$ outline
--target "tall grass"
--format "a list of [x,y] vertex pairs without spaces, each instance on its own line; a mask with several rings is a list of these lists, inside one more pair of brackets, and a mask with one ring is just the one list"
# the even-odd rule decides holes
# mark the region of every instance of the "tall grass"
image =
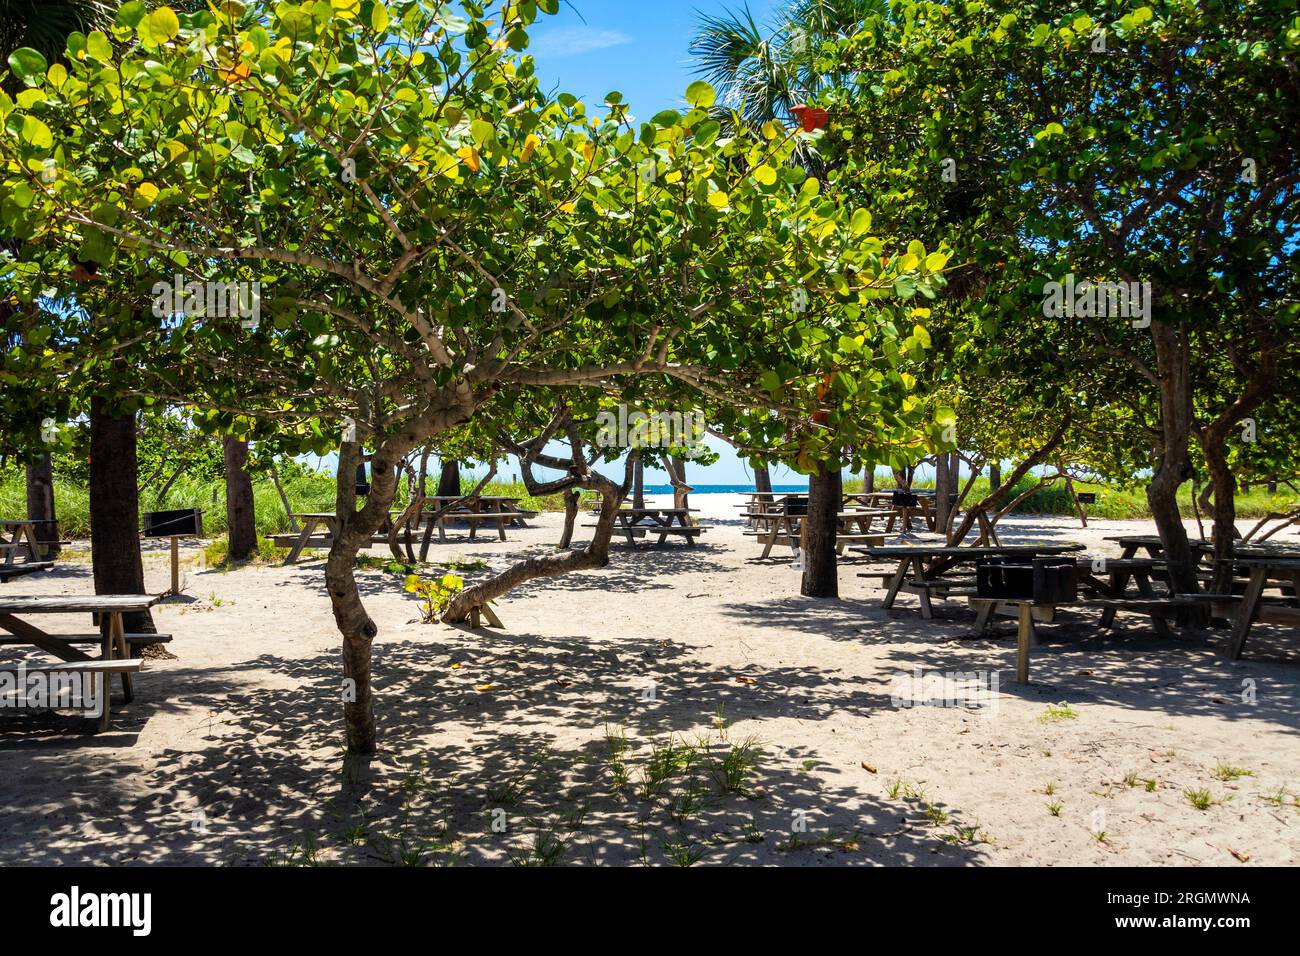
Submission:
[[[1143,488],[1126,489],[1091,483],[1075,482],[1075,492],[1096,492],[1098,501],[1085,507],[1086,513],[1091,517],[1115,519],[1142,519],[1151,517]],[[1235,500],[1236,512],[1239,519],[1257,519],[1269,514],[1296,508],[1297,495],[1288,489],[1270,495],[1264,486],[1255,486],[1247,494],[1238,493]],[[1075,504],[1062,483],[1058,482],[1036,492],[1018,504],[1013,513],[1037,515],[1076,515]],[[1179,495],[1180,508],[1185,519],[1193,517],[1191,486],[1185,485]],[[979,501],[989,493],[988,480],[982,477],[977,479],[966,501]],[[1025,478],[1003,500],[1010,500],[1033,485],[1036,479]],[[844,482],[845,493],[861,491],[863,484],[860,478]],[[934,479],[916,480],[912,486],[919,488],[934,488]],[[877,490],[887,490],[893,481],[882,482],[878,476],[875,486]],[[961,485],[964,489],[967,478],[963,477]],[[1209,521],[1209,515],[1203,512],[1202,516]]]
[[[225,534],[226,526],[224,481],[203,481],[181,476],[171,487],[162,502],[157,499],[158,485],[143,489],[140,496],[140,511],[198,508],[204,510],[203,523],[205,534],[215,536]],[[83,485],[56,478],[55,499],[61,534],[66,538],[88,538],[90,533],[88,489]],[[335,477],[324,474],[309,474],[284,482],[285,493],[295,513],[316,512],[331,513],[336,509]],[[291,527],[281,498],[270,480],[256,480],[253,484],[256,528],[260,536],[289,532]],[[0,476],[0,518],[22,517],[27,514],[25,484],[21,472],[7,471]],[[563,510],[561,495],[536,498],[528,496],[522,482],[496,481],[484,488],[483,494],[519,497],[521,507],[534,511]],[[404,479],[400,484],[393,508],[403,509],[409,500]],[[475,483],[466,479],[463,492],[471,491]]]

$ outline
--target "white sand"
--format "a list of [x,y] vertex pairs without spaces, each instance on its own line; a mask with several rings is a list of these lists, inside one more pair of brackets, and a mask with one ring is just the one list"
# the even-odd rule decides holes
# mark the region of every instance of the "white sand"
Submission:
[[[1258,625],[1241,663],[1224,659],[1225,633],[1161,642],[1143,618],[1122,615],[1116,632],[1100,632],[1093,617],[1042,627],[1029,687],[1014,686],[1014,623],[1005,621],[993,639],[979,638],[965,604],[940,603],[936,621],[923,622],[910,595],[884,613],[879,586],[855,576],[862,564],[842,567],[840,602],[802,599],[788,556],[761,562],[753,538],[744,538],[732,496],[692,496],[710,530],[701,547],[615,548],[608,569],[529,584],[499,603],[505,633],[423,624],[399,577],[372,570],[360,574],[367,606],[378,625],[375,671],[382,752],[348,782],[342,776],[339,644],[317,559],[294,566],[187,572],[185,598],[157,609],[158,629],[173,633],[175,660],[150,662],[131,705],[116,704],[112,731],[90,738],[74,716],[0,712],[0,863],[137,863],[388,862],[506,862],[529,855],[572,863],[701,862],[705,864],[1295,864],[1300,846],[1300,634]],[[708,735],[718,706],[725,705],[732,745],[755,737],[762,752],[742,795],[719,791],[709,771],[728,748],[716,743],[656,799],[642,799],[642,776],[652,743]],[[928,672],[997,671],[1001,682],[992,707],[896,707],[891,704],[891,682],[918,666]],[[483,558],[498,569],[530,547],[553,547],[561,517],[547,514],[506,542],[458,538],[433,550],[434,559]],[[1115,554],[1106,534],[1151,532],[1146,523],[1007,519],[1003,535],[1084,541],[1093,554]],[[55,574],[0,585],[2,594],[90,593],[89,565],[62,565]],[[612,785],[605,725],[626,728],[630,785],[619,791]],[[169,582],[165,551],[147,554],[147,586],[162,591]],[[85,631],[85,620],[48,620],[54,631]],[[1201,811],[1185,795],[1204,787],[1214,802]],[[1213,775],[1221,764],[1251,773],[1224,782]],[[1044,720],[1058,702],[1078,716]],[[0,659],[19,659],[32,649],[5,647]]]

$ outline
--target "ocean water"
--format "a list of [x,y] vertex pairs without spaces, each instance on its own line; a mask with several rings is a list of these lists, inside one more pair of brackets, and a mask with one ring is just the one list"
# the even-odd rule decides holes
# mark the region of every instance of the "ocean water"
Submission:
[[[731,494],[750,493],[755,491],[755,486],[751,484],[691,484],[692,494]],[[808,489],[807,485],[780,484],[773,484],[772,489],[774,493],[807,493]],[[647,495],[670,495],[673,491],[671,484],[652,485],[647,483],[644,490]]]

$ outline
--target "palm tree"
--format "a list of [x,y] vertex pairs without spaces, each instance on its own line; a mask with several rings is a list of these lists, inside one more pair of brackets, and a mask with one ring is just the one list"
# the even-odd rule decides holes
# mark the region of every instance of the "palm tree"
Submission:
[[0,0],[0,62],[6,62],[10,53],[21,47],[30,47],[42,53],[49,62],[60,57],[65,49],[67,38],[74,30],[86,33],[94,29],[106,29],[112,22],[117,3],[106,0]]
[[[112,23],[117,3],[101,0],[0,0],[0,68],[6,66],[10,54],[18,48],[29,47],[39,51],[49,63],[60,59],[66,48],[67,37],[76,30],[85,33],[95,29],[106,29]],[[57,549],[58,534],[53,523],[56,516],[51,455],[47,452],[29,461],[26,467],[28,517],[46,522],[38,526],[40,538],[54,553]],[[12,75],[3,80],[7,92],[16,93],[20,85]],[[16,252],[16,244],[8,237],[0,236],[0,249]],[[0,311],[10,308],[8,302],[0,303]]]
[[853,33],[869,16],[886,14],[888,0],[787,0],[768,25],[759,24],[746,4],[738,11],[727,10],[721,15],[702,14],[689,52],[697,59],[697,72],[719,92],[719,101],[729,120],[733,111],[744,124],[757,127],[770,120],[787,121],[795,108],[824,88],[844,85],[849,78],[837,72],[824,74],[817,66],[817,51],[823,41]]

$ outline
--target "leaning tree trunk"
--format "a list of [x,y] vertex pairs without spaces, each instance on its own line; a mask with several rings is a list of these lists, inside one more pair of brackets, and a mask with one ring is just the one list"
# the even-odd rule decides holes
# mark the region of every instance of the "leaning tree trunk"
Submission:
[[627,485],[621,486],[602,476],[595,475],[593,481],[602,495],[599,515],[591,542],[585,548],[531,557],[518,563],[489,579],[465,589],[452,598],[441,620],[448,623],[463,623],[474,609],[489,603],[519,585],[534,579],[559,575],[574,571],[605,567],[608,563],[608,549],[618,511],[621,506]]
[[989,488],[992,490],[1001,486],[1001,470],[1000,463],[996,462],[991,462],[988,467],[989,477]]
[[1216,561],[1214,578],[1211,587],[1213,593],[1231,593],[1233,577],[1233,558],[1236,535],[1235,514],[1236,480],[1229,467],[1223,446],[1212,441],[1205,441],[1202,446],[1209,472],[1213,489],[1213,524],[1211,533]]
[[[37,539],[45,547],[47,558],[59,554],[59,535],[56,520],[52,458],[49,452],[44,452],[26,466],[26,493],[28,518],[42,523],[37,525]],[[33,554],[33,561],[38,557]]]
[[761,463],[755,467],[754,474],[755,490],[760,493],[767,494],[771,494],[772,488],[770,470],[766,463]]
[[441,473],[437,493],[437,497],[459,497],[461,493],[461,480],[459,466],[459,462],[455,460],[443,460],[441,464]]
[[[139,532],[137,442],[136,423],[134,414],[113,415],[104,397],[92,397],[90,412],[90,467],[89,490],[92,557],[95,594],[145,594]],[[156,633],[150,612],[124,614],[124,626],[129,633]]]
[[1190,356],[1185,335],[1179,330],[1158,321],[1152,321],[1151,332],[1155,346],[1160,385],[1160,404],[1161,426],[1159,457],[1147,490],[1148,502],[1161,539],[1172,585],[1176,593],[1195,594],[1199,589],[1196,571],[1197,561],[1192,552],[1177,501],[1177,491],[1193,474],[1189,449],[1192,426],[1192,397]]
[[842,501],[842,486],[841,473],[838,467],[829,467],[823,463],[810,477],[809,486],[808,513],[805,518],[802,538],[804,567],[800,592],[806,596],[822,598],[838,598],[838,584],[836,540],[839,513]]
[[256,532],[253,488],[247,469],[249,453],[248,442],[226,435],[223,439],[224,467],[225,473],[228,552],[227,560],[231,562],[249,560],[256,547]]

